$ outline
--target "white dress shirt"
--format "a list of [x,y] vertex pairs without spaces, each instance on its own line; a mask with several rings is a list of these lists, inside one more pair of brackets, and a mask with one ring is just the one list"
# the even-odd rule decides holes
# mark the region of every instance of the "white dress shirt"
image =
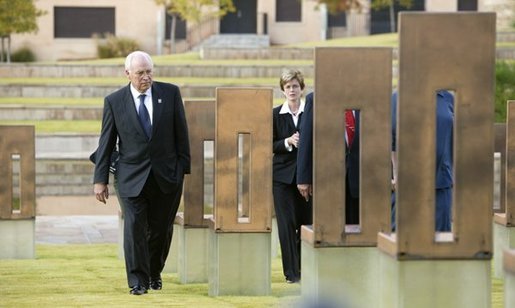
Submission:
[[[289,113],[292,117],[295,127],[297,127],[298,121],[301,113],[303,113],[305,105],[305,100],[301,99],[299,108],[298,109],[296,113],[293,113],[290,109],[288,102],[289,101],[285,101],[282,105],[281,110],[280,108],[279,114],[285,114]],[[290,153],[293,149],[292,145],[289,145],[287,139],[288,139],[287,137],[284,141],[285,147]]]

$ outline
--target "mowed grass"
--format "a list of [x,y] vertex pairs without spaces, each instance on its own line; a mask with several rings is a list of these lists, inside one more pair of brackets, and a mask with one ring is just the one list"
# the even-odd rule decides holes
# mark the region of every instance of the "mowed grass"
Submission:
[[[286,284],[283,277],[280,257],[272,259],[271,270],[271,296],[222,296],[214,297],[208,296],[208,283],[180,284],[177,274],[163,274],[164,288],[160,291],[151,291],[147,294],[139,297],[129,295],[126,280],[124,262],[118,258],[118,248],[116,244],[71,245],[36,245],[37,258],[33,260],[1,260],[0,265],[0,286],[1,292],[0,307],[178,307],[297,307],[301,306],[300,284]],[[492,279],[492,308],[504,308],[503,281],[499,279]]]
[[124,261],[118,258],[118,249],[116,244],[102,244],[86,245],[36,245],[36,260],[1,260],[0,265],[0,287],[1,291],[0,307],[167,307],[299,307],[300,293],[300,284],[285,284],[279,257],[272,260],[272,276],[271,296],[208,296],[208,283],[190,284],[180,284],[177,274],[163,274],[163,289],[159,291],[152,291],[142,296],[129,296]]
[[398,33],[388,33],[386,34],[380,34],[364,36],[342,38],[320,41],[316,41],[294,44],[288,46],[291,47],[307,48],[320,47],[398,47]]
[[[14,105],[26,107],[55,107],[59,106],[64,107],[102,107],[105,99],[102,97],[85,98],[65,97],[48,97],[44,98],[34,97],[0,97],[0,106],[12,106]],[[190,100],[214,100],[214,97],[195,98],[183,97],[183,101]],[[273,102],[274,106],[284,102],[284,98],[274,98]]]
[[28,106],[49,107],[56,106],[75,107],[79,106],[92,107],[103,107],[104,97],[90,97],[86,98],[78,97],[0,97],[0,106],[13,105]]
[[[28,78],[0,78],[0,85],[20,85],[57,86],[61,85],[72,86],[124,86],[128,84],[127,78],[117,77],[77,77],[55,78],[49,78],[32,77]],[[229,86],[233,85],[238,86],[263,85],[277,85],[280,75],[276,78],[214,78],[192,77],[163,77],[155,76],[154,80],[176,84],[180,86],[189,85],[220,85]],[[310,84],[314,81],[311,79],[305,79],[306,84]]]
[[[193,66],[198,65],[227,65],[231,66],[236,65],[257,65],[261,66],[274,65],[308,65],[314,62],[311,60],[306,60],[290,59],[286,60],[282,59],[201,59],[199,52],[187,52],[185,53],[162,55],[152,55],[153,62],[156,67],[174,65],[189,65]],[[107,59],[100,59],[73,61],[47,62],[40,62],[41,64],[72,65],[78,64],[81,65],[119,65],[123,67],[125,58],[111,58]],[[123,74],[123,71],[119,72]]]
[[0,125],[34,125],[36,134],[45,133],[72,133],[99,134],[101,130],[101,120],[46,120],[42,121],[34,120],[0,120]]

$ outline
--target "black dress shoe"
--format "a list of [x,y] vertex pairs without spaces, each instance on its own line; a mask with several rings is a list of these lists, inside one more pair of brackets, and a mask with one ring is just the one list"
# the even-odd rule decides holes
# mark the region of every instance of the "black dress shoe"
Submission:
[[150,282],[150,288],[153,290],[161,290],[162,288],[162,282],[161,278],[157,278],[159,279],[152,279]]
[[130,294],[133,295],[142,295],[147,293],[148,292],[146,288],[142,286],[138,285],[131,287]]

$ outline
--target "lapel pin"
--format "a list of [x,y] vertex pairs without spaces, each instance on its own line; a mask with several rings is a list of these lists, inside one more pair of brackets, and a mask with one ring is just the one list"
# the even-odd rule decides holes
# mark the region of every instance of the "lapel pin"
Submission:
[[161,104],[162,103],[162,99],[159,98],[158,100],[158,104]]

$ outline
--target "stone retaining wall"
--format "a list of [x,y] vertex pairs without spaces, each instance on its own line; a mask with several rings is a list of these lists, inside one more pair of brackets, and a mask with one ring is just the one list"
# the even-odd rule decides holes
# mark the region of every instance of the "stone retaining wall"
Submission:
[[[38,134],[36,137],[36,193],[37,197],[44,196],[69,195],[91,195],[93,187],[93,179],[94,165],[89,160],[89,156],[97,147],[99,134]],[[212,168],[213,148],[207,148],[205,155],[207,160],[206,165],[206,178],[209,182],[205,184],[206,191],[212,191],[213,187],[212,182]],[[13,174],[13,179],[17,185],[19,170],[14,165]],[[109,183],[113,183],[112,175]],[[213,202],[210,199],[205,202]]]
[[[154,77],[174,77],[178,76],[185,77],[214,78],[277,78],[285,69],[292,68],[300,69],[307,78],[313,78],[313,64],[286,65],[256,64],[212,65],[206,64],[180,64],[162,66],[156,65]],[[95,77],[119,77],[125,80],[124,69],[122,65],[113,65],[51,64],[24,64],[14,63],[8,64],[0,63],[0,77],[21,78],[58,78]],[[313,61],[314,48],[307,48],[285,49],[284,48],[252,49],[209,48],[202,51],[201,55],[203,59],[214,60],[261,59],[266,60],[272,59],[279,60],[300,60]],[[498,47],[496,54],[497,59],[515,59],[515,47]],[[515,34],[508,33],[502,38],[508,41],[514,41]],[[397,60],[397,48],[393,48],[393,59]]]
[[[58,97],[81,98],[89,98],[93,97],[102,98],[125,85],[115,86],[102,86],[94,85],[88,86],[66,85],[0,85],[0,97]],[[228,87],[232,86],[245,87],[268,87],[274,89],[274,98],[281,98],[283,95],[278,86],[278,82],[273,84],[248,84],[244,85],[240,84],[236,85],[228,84],[196,85],[183,85],[179,84],[181,91],[182,98],[211,98],[215,97],[216,87]],[[306,88],[306,93],[313,90],[311,86]],[[278,81],[280,74],[276,76]],[[102,99],[98,102],[103,103]]]
[[81,107],[53,106],[11,105],[0,105],[0,120],[79,120],[98,120],[102,118],[102,107],[89,107],[87,106]]
[[[296,68],[302,70],[307,78],[313,77],[313,64],[289,65],[254,64],[226,65],[207,65],[197,64],[195,65],[174,65],[160,66],[156,65],[154,75],[157,80],[160,77],[178,77],[221,78],[277,78],[285,68]],[[13,63],[11,64],[0,64],[0,77],[19,78],[71,78],[86,77],[90,78],[113,77],[120,77],[123,81],[125,78],[123,66],[80,65],[60,65],[26,64]]]

